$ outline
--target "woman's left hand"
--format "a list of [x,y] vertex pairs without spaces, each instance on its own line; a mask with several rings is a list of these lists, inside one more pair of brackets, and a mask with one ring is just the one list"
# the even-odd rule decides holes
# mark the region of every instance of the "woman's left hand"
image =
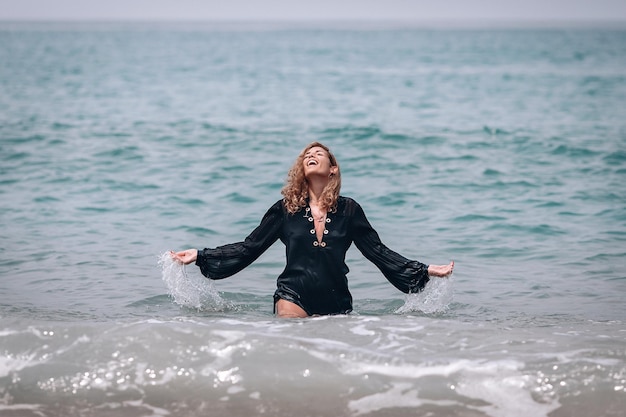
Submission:
[[450,264],[444,265],[429,265],[428,270],[429,277],[430,276],[441,277],[446,277],[450,276],[453,272],[454,266],[454,261],[451,261]]

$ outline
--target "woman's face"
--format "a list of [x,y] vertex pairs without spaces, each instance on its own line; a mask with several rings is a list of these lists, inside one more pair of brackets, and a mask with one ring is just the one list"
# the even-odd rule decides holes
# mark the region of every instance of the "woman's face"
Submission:
[[336,166],[332,166],[328,152],[324,149],[318,146],[315,146],[306,151],[303,158],[303,167],[305,175],[308,179],[310,175],[315,175],[329,177],[333,174],[336,174],[337,168]]

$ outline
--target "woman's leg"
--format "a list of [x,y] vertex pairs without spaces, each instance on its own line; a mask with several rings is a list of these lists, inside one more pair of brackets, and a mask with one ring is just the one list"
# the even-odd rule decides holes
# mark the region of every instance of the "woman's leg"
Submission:
[[309,315],[300,307],[294,303],[283,299],[279,299],[276,303],[276,313],[277,317],[282,318],[305,318]]

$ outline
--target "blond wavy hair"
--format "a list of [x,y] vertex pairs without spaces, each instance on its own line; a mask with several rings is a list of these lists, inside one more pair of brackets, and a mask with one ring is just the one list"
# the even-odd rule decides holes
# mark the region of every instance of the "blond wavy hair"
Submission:
[[312,147],[319,147],[323,149],[327,152],[331,165],[337,167],[337,173],[331,176],[329,182],[323,191],[319,202],[321,210],[330,211],[335,211],[337,207],[337,203],[341,186],[341,173],[336,159],[328,147],[318,142],[312,142],[303,149],[292,166],[288,173],[286,183],[281,192],[283,196],[283,202],[288,212],[294,214],[302,208],[306,207],[309,196],[309,189],[308,182],[305,176],[303,164],[304,156]]

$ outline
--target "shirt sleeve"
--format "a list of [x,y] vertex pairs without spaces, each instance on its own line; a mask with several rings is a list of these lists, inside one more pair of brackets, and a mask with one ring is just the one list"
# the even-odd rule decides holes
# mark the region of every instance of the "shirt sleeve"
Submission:
[[220,246],[213,249],[208,248],[198,251],[196,263],[199,267],[202,274],[211,279],[222,279],[231,276],[247,267],[253,262],[262,254],[279,238],[284,218],[283,213],[282,201],[278,201],[265,214],[260,223],[244,241]]
[[390,249],[382,243],[377,232],[373,228],[368,221],[362,208],[358,203],[354,202],[354,206],[351,224],[351,232],[355,245],[366,258],[376,265],[391,284],[404,293],[413,293],[421,291],[429,280],[428,271],[428,265],[412,260],[406,258]]

